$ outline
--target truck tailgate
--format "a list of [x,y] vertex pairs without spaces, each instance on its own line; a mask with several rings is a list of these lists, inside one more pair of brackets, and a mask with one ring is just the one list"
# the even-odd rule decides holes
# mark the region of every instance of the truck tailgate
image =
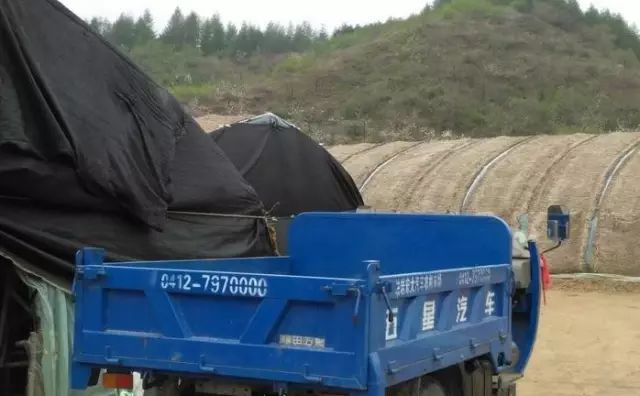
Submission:
[[[356,389],[366,387],[365,320],[353,320],[357,294],[365,285],[364,280],[296,276],[276,274],[202,270],[203,262],[165,262],[155,267],[153,263],[123,264],[101,264],[101,250],[86,249],[79,254],[79,263],[75,286],[76,310],[74,360],[88,363],[190,373],[197,373],[292,382],[323,382],[327,385]],[[215,260],[217,268],[228,264],[237,266],[238,260]]]

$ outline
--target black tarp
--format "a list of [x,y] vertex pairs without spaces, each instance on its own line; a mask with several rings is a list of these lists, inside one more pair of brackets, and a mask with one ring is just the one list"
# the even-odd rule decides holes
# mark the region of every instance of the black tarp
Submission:
[[219,145],[245,178],[253,187],[269,213],[277,217],[284,217],[312,211],[346,211],[353,210],[363,205],[363,200],[352,178],[337,160],[325,149],[293,125],[270,113],[224,127],[211,133],[212,138]]
[[[216,144],[209,138],[166,90],[156,85],[139,69],[56,0],[0,0],[0,250],[46,273],[69,278],[74,250],[86,245],[106,247],[110,258],[166,259],[171,258],[222,257],[272,254],[263,220],[253,217],[263,215],[263,208],[255,193]],[[221,214],[242,215],[224,218]]]

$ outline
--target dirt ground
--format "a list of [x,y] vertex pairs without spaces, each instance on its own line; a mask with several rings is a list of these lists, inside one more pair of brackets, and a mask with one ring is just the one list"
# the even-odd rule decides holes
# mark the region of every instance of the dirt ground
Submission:
[[222,127],[225,125],[231,124],[251,117],[253,116],[245,114],[243,115],[225,115],[209,114],[196,118],[196,120],[200,125],[207,133]]
[[524,396],[640,396],[640,285],[615,285],[610,287],[600,282],[582,282],[555,281],[554,288],[547,293],[547,305],[543,307],[541,326],[533,356],[524,378],[519,382],[518,396]]

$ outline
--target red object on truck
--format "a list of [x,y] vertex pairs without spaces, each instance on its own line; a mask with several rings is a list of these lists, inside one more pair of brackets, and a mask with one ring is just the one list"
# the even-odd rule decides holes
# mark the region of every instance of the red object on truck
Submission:
[[550,289],[552,285],[552,280],[549,267],[548,262],[544,254],[540,254],[541,258],[541,263],[542,279],[543,289],[546,290]]
[[543,296],[545,306],[546,304],[546,295],[545,291],[551,288],[552,284],[552,280],[549,267],[548,262],[545,256],[541,252],[540,257],[542,282]]

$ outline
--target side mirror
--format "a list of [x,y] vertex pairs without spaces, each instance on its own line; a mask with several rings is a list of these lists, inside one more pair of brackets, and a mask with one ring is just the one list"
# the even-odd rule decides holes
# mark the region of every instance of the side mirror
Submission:
[[559,205],[553,205],[548,208],[547,225],[547,237],[551,240],[558,243],[568,239],[570,235],[570,214],[568,209]]

